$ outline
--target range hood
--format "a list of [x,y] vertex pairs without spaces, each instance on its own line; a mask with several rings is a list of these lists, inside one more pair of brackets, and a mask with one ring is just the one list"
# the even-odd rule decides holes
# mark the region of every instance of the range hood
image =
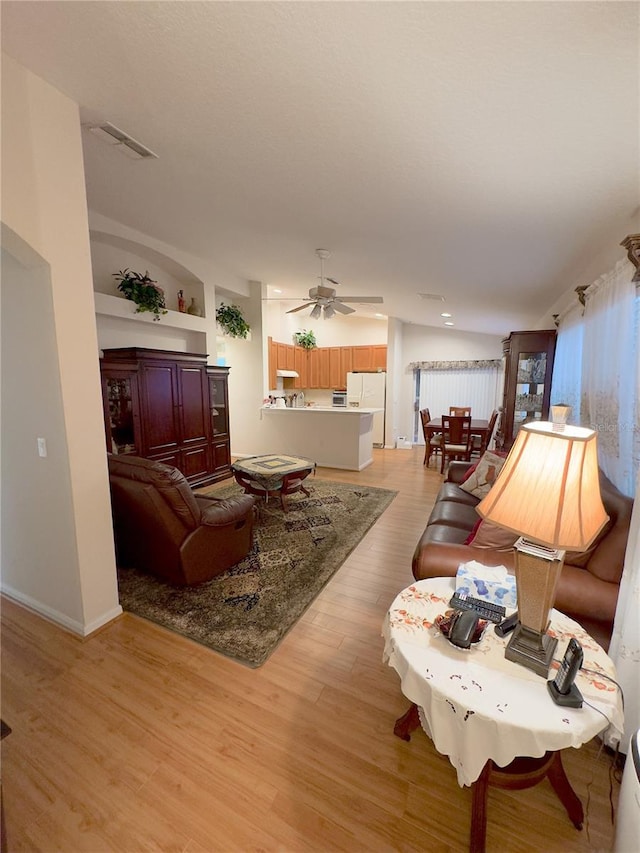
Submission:
[[279,369],[275,372],[277,377],[292,378],[298,378],[300,374],[294,370],[285,370]]

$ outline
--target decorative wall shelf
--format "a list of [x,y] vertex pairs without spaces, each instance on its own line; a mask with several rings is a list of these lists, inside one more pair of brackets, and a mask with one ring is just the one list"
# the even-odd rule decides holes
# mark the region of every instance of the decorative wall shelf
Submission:
[[94,292],[95,308],[96,314],[148,323],[159,328],[165,327],[174,328],[204,333],[210,331],[211,321],[207,322],[207,319],[184,313],[169,310],[167,314],[161,316],[160,321],[155,321],[152,312],[137,313],[135,303],[124,298],[98,292]]

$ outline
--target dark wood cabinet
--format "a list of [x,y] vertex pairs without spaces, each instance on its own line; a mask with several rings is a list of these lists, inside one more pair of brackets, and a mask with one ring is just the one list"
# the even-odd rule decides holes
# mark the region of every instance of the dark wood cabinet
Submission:
[[140,348],[105,349],[101,369],[107,448],[111,453],[130,453],[163,462],[178,468],[192,485],[205,485],[230,476],[230,444],[227,382],[229,367],[211,367],[206,364],[206,355]]
[[206,367],[209,386],[209,402],[212,434],[211,443],[213,454],[213,469],[216,475],[216,479],[231,476],[231,466],[228,395],[228,367]]
[[551,330],[513,332],[503,342],[503,355],[505,363],[505,377],[503,399],[503,413],[499,429],[496,435],[497,448],[510,449],[522,425],[533,420],[547,420],[549,415],[551,383],[556,342],[556,330]]

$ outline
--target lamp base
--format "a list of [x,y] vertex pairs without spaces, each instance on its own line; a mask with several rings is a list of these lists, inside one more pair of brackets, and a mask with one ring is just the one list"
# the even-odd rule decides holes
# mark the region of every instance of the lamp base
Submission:
[[505,649],[505,658],[526,667],[545,679],[548,677],[549,668],[557,645],[558,640],[548,634],[539,632],[519,623]]

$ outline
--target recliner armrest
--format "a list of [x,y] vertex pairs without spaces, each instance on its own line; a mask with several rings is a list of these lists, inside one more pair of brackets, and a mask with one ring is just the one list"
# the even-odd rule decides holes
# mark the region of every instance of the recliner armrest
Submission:
[[221,499],[205,496],[195,495],[202,510],[201,524],[212,527],[221,527],[245,518],[252,512],[256,500],[251,495],[243,495]]

